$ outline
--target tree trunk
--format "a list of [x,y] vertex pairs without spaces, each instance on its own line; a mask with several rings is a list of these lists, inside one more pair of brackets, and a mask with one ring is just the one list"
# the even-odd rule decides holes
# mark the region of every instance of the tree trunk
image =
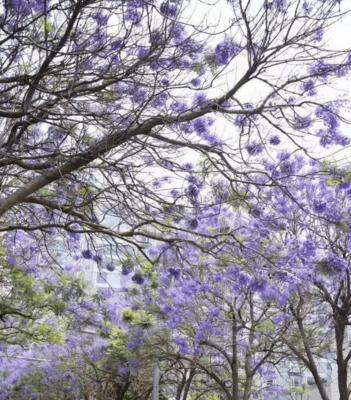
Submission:
[[347,363],[344,358],[343,350],[345,333],[345,328],[347,321],[344,317],[337,314],[335,321],[335,337],[336,341],[337,361],[337,365],[338,385],[340,400],[349,400],[348,392],[347,377]]
[[322,400],[330,400],[325,388],[324,384],[319,374],[317,366],[315,362],[313,354],[309,345],[308,340],[301,317],[297,314],[295,314],[295,317],[303,343],[305,351],[308,361],[308,365],[306,365],[309,369],[312,374]]
[[191,368],[189,377],[185,385],[183,395],[182,400],[187,400],[187,399],[190,389],[192,381],[195,375],[195,370]]
[[181,382],[177,385],[176,400],[181,400],[182,396],[182,394],[186,381],[186,371],[182,377]]
[[346,365],[344,365],[340,366],[338,361],[338,386],[339,390],[340,400],[349,400],[347,382],[347,370]]
[[239,400],[239,372],[238,370],[239,366],[238,360],[237,337],[237,325],[236,316],[234,312],[232,314],[232,361],[231,365],[232,381],[232,399],[230,400]]

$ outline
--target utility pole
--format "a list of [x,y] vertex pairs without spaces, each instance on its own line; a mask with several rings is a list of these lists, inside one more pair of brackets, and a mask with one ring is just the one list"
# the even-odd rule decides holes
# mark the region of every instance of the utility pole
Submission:
[[154,367],[153,372],[153,387],[152,396],[152,400],[159,400],[159,388],[160,372],[158,364]]

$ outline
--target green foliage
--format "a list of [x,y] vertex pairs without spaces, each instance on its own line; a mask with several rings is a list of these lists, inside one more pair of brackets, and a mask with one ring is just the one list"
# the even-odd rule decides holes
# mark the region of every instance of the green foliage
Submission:
[[341,183],[342,185],[342,180],[335,178],[331,178],[326,181],[327,186],[332,187],[336,187],[340,185]]
[[125,361],[128,359],[127,342],[127,336],[125,332],[121,329],[115,326],[113,326],[112,328],[111,326],[110,343],[110,347],[109,352],[114,355],[117,359],[121,361]]
[[265,320],[264,322],[257,324],[255,328],[257,332],[263,333],[267,333],[274,332],[275,328],[275,324],[270,320]]
[[45,340],[53,344],[63,344],[64,342],[64,334],[61,332],[55,329],[50,325],[47,323],[43,323],[38,325],[37,330],[37,334],[38,336],[44,338],[41,340]]
[[351,171],[330,170],[331,174],[335,176],[329,178],[326,182],[327,186],[332,187],[337,187],[341,185],[342,184],[346,184],[351,183]]
[[70,315],[66,313],[67,308],[66,305],[67,301],[73,298],[79,299],[83,293],[83,289],[80,280],[75,278],[69,277],[63,274],[60,278],[57,283],[53,284],[48,282],[44,279],[34,277],[29,275],[23,270],[17,266],[12,265],[7,262],[7,255],[4,246],[0,246],[0,280],[1,284],[0,299],[0,315],[2,323],[2,328],[0,332],[0,343],[26,344],[27,341],[43,341],[55,344],[63,344],[65,337],[65,328],[69,322]]
[[43,25],[44,25],[44,29],[45,33],[49,34],[50,33],[54,32],[55,28],[55,25],[51,22],[47,20],[46,20]]
[[157,272],[156,274],[155,267],[151,262],[147,261],[143,263],[141,267],[144,274],[147,276],[151,283],[154,288],[157,287],[158,283]]
[[143,310],[134,311],[129,308],[128,308],[123,311],[122,315],[124,320],[133,326],[139,326],[145,329],[149,328],[155,325],[155,317],[150,313]]

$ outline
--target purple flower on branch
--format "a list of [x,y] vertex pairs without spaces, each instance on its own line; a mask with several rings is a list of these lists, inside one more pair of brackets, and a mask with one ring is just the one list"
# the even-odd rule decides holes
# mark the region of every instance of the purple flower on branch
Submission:
[[227,65],[231,60],[234,57],[240,53],[241,49],[239,45],[229,40],[225,40],[217,45],[215,49],[215,55],[216,63],[219,65]]

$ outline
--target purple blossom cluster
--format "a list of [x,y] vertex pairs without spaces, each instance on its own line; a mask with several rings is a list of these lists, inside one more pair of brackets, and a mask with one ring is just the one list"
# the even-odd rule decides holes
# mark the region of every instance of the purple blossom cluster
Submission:
[[227,65],[232,59],[240,53],[241,49],[239,45],[235,43],[230,40],[226,40],[216,45],[215,51],[215,59],[217,64],[221,66],[223,65]]

